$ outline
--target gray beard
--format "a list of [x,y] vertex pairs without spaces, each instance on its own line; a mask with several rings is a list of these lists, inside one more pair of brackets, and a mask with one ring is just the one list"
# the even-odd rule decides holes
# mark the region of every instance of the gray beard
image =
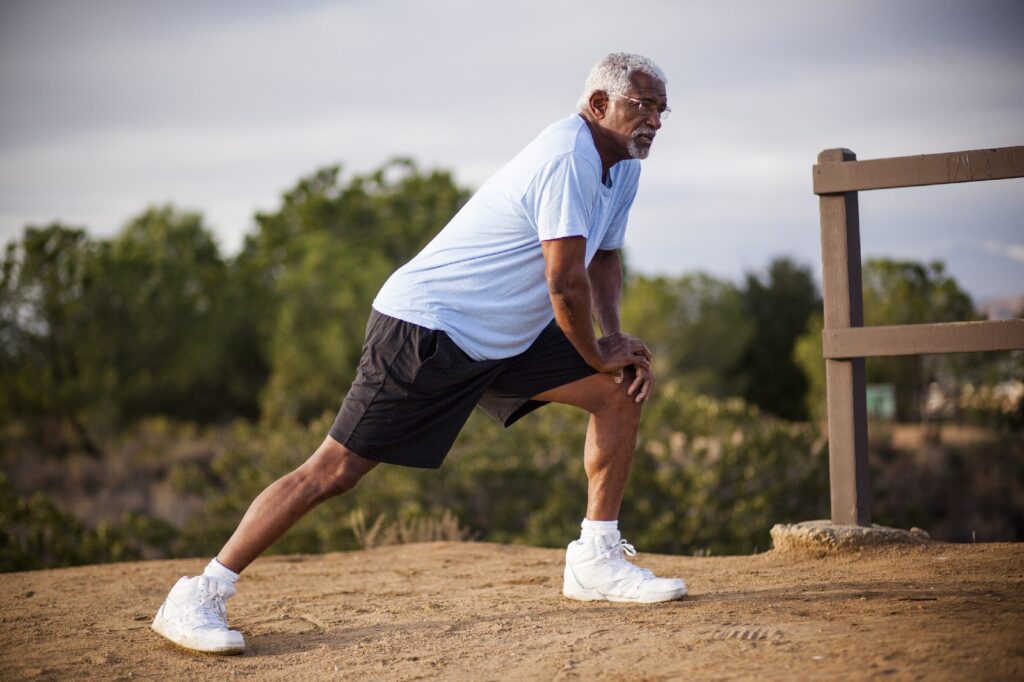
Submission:
[[638,128],[632,135],[627,145],[627,150],[631,157],[635,159],[645,159],[649,156],[650,146],[642,148],[637,144],[636,139],[640,134],[649,134],[653,135],[657,132],[653,129],[648,127]]
[[649,156],[650,147],[640,148],[637,144],[635,139],[630,139],[627,145],[627,150],[631,157],[635,159],[645,159]]

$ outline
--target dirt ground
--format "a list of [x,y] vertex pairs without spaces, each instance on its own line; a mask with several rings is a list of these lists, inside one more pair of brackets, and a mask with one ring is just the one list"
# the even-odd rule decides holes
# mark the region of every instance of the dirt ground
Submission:
[[151,678],[162,679],[250,677],[260,679],[629,679],[1024,679],[1024,544],[995,544],[892,547],[824,557],[770,553],[742,557],[698,558],[640,554],[638,561],[662,574],[685,577],[692,594],[679,602],[649,606],[574,602],[560,597],[563,551],[479,543],[430,543],[326,555],[263,558],[248,569],[230,606],[230,621],[247,636],[247,653],[236,657],[197,656],[168,644],[148,628],[155,611],[177,576],[199,572],[203,560],[141,562],[0,575],[0,679],[73,679]]

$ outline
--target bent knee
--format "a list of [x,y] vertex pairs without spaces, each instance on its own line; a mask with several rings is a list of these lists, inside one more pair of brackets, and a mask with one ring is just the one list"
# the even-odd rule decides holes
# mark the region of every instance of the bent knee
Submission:
[[629,395],[629,389],[636,377],[635,368],[629,367],[624,370],[622,381],[617,384],[611,381],[612,385],[601,406],[601,412],[629,420],[638,420],[642,409],[642,403],[637,403],[635,394]]

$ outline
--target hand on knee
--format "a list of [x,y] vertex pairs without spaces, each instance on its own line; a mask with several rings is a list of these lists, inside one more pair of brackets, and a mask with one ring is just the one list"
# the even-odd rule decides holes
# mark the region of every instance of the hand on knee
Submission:
[[617,384],[607,397],[602,407],[603,416],[608,416],[624,420],[638,423],[642,409],[642,403],[637,403],[634,396],[628,395],[628,388],[635,378],[635,373],[631,368],[627,368],[621,383]]

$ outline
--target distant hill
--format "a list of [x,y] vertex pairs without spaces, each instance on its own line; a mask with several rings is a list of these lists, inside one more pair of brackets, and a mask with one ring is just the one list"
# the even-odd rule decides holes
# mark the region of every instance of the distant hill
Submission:
[[978,309],[986,314],[990,320],[1002,320],[1013,319],[1021,316],[1024,311],[1024,294],[1015,295],[986,299],[977,305]]

